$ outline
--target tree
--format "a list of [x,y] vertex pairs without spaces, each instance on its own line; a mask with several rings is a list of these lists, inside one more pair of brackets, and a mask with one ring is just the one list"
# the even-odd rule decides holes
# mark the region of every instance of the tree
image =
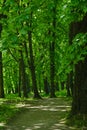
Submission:
[[53,32],[50,32],[52,37],[53,37],[53,39],[50,43],[50,79],[51,83],[50,92],[50,97],[55,97],[55,85],[54,81],[55,75],[55,44],[56,40],[55,42],[56,38],[56,31],[55,33],[56,27],[56,1],[54,0],[54,4],[53,2],[54,5],[52,11],[53,12],[52,19],[53,19],[51,25],[52,23]]
[[[81,3],[82,1],[78,2],[67,0],[69,1],[60,1],[52,0],[44,2],[43,0],[38,0],[37,2],[34,0],[26,1],[22,0],[18,1],[14,1],[7,0],[4,5],[3,8],[0,8],[2,13],[7,15],[7,19],[0,20],[3,26],[2,35],[1,41],[2,45],[1,49],[4,51],[3,57],[3,61],[4,73],[3,71],[4,76],[5,90],[6,91],[10,93],[19,93],[19,97],[20,96],[22,91],[25,98],[27,93],[27,88],[29,89],[31,85],[31,90],[33,90],[34,97],[37,98],[41,98],[39,92],[43,92],[45,90],[46,93],[49,93],[50,97],[55,97],[56,88],[67,81],[67,76],[68,78],[67,92],[70,92],[72,90],[72,95],[73,93],[73,89],[74,77],[72,71],[74,70],[75,73],[75,64],[81,60],[81,58],[84,58],[86,51],[82,50],[81,48],[82,44],[81,45],[75,44],[76,43],[76,39],[78,40],[77,36],[72,33],[73,29],[72,24],[77,27],[75,19],[77,17],[79,17],[79,21],[81,20],[83,16],[85,11],[81,11],[82,8]],[[71,26],[70,35],[69,32],[69,25],[71,22]],[[79,5],[80,9],[77,9],[77,5]],[[0,6],[3,3],[2,0]],[[71,16],[70,11],[70,9],[72,14]],[[80,12],[81,12],[81,16],[80,17]],[[68,93],[68,95],[71,94],[71,93]],[[75,33],[79,33],[79,31],[77,32]],[[76,49],[79,47],[80,49]],[[28,81],[26,84],[26,80]],[[85,9],[83,10],[86,10],[86,6]],[[84,37],[86,37],[85,34]],[[8,58],[7,56],[8,53]],[[65,84],[63,87],[64,88]]]
[[[0,98],[4,98],[4,92],[3,79],[3,69],[2,56],[2,52],[0,50]],[[2,26],[2,24],[0,24],[0,37],[1,39]],[[4,17],[6,17],[2,14],[0,14],[0,19]]]
[[3,68],[2,65],[3,67],[2,62],[2,52],[0,52],[0,98],[4,98],[4,92],[3,79]]
[[[34,59],[33,54],[32,41],[32,32],[30,30],[28,33],[29,46],[30,52],[30,67],[32,78],[32,82],[34,93],[34,98],[41,98],[38,91],[37,86],[36,76],[35,71]],[[31,28],[31,24],[30,22],[30,26]]]
[[[26,98],[28,97],[27,88],[26,82],[27,84],[26,79],[25,64],[24,62],[23,53],[21,49],[20,51],[21,63],[21,77],[22,81],[21,79],[23,92],[23,97],[27,97]],[[19,82],[20,82],[20,81],[19,80]],[[20,87],[19,88],[20,90]]]
[[[73,90],[73,99],[72,112],[76,114],[79,113],[81,113],[86,114],[87,112],[87,97],[86,95],[87,89],[86,85],[87,87],[87,70],[86,72],[87,68],[87,55],[86,55],[83,61],[79,61],[75,66],[75,82]],[[73,22],[71,28],[72,38],[75,37],[76,34],[81,33],[86,33],[87,31],[87,14],[84,15],[86,16],[84,16],[82,21],[78,22]],[[84,45],[81,47],[85,48],[87,46],[85,45],[84,47]]]

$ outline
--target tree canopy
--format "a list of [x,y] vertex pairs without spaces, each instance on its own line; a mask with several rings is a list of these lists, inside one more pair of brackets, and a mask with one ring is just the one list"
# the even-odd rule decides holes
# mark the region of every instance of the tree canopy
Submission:
[[[56,92],[63,89],[63,85],[67,91],[68,95],[70,90],[70,94],[72,90],[69,86],[69,83],[71,87],[71,76],[73,85],[74,83],[76,69],[76,65],[80,62],[84,62],[87,55],[87,26],[87,4],[86,0],[78,0],[80,1],[72,0],[49,0],[46,1],[44,0],[0,0],[0,97],[4,97],[6,95],[11,93],[16,94],[21,97],[28,97],[32,92],[35,98],[41,98],[41,93],[45,93],[52,97],[56,97]],[[73,76],[69,75],[73,72]]]

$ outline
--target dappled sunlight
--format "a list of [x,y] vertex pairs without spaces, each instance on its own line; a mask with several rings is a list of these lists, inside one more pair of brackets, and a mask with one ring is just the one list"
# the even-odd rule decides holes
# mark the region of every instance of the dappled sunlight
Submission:
[[[57,122],[59,123],[54,124],[50,129],[51,130],[80,130],[80,128],[73,127],[69,126],[66,125],[66,118],[62,118],[64,119],[61,119]],[[81,130],[82,130],[82,129],[81,128]]]
[[34,102],[24,102],[16,104],[16,107],[20,108],[24,108],[22,112],[18,115],[15,116],[16,120],[14,119],[5,126],[5,130],[73,130],[67,126],[66,127],[65,121],[66,123],[66,118],[65,118],[68,111],[70,110],[71,106],[65,101],[61,102],[60,100],[62,99],[46,99],[48,100],[44,99],[46,100],[41,100]]
[[23,107],[34,110],[35,111],[37,109],[47,111],[66,111],[70,110],[71,106],[66,106],[64,105],[60,106],[62,105],[54,106],[56,105],[50,106],[51,105],[43,106],[45,105],[33,106],[27,105],[23,105]]
[[0,101],[0,105],[3,104],[3,101]]
[[7,99],[0,98],[0,105],[7,101]]
[[32,130],[37,129],[39,129],[46,124],[42,123],[37,123],[39,124],[34,124],[34,127],[33,125]]
[[[19,108],[26,107],[26,105],[22,103],[19,103],[15,105],[17,106],[15,107]],[[30,106],[29,103],[28,106]]]
[[0,124],[0,128],[1,127],[5,126],[5,123],[1,122]]
[[33,130],[29,128],[26,128],[28,129],[24,129],[27,130]]
[[23,128],[23,126],[21,127],[25,130],[35,130],[39,129],[43,126],[45,125],[42,123],[37,123],[39,124],[35,124],[31,127],[27,127],[26,129],[25,125]]

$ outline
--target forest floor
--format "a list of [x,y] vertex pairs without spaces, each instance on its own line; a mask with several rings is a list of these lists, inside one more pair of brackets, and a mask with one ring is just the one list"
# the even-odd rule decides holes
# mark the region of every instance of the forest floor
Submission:
[[67,114],[68,114],[71,107],[71,102],[66,100],[67,99],[61,98],[57,98],[51,99],[53,98],[47,98],[49,99],[38,100],[31,102],[33,101],[27,101],[17,104],[17,107],[21,107],[21,112],[17,113],[11,120],[9,120],[8,124],[6,124],[4,129],[1,130],[80,130],[80,127],[79,129],[71,126],[66,125],[66,120]]

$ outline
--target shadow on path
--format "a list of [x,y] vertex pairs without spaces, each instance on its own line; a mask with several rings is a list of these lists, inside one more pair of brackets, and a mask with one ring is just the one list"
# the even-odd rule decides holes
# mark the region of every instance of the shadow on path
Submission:
[[[68,103],[62,99],[60,98],[56,98],[58,99],[47,99],[36,101],[33,103],[26,102],[23,106],[23,108],[22,112],[15,116],[14,119],[10,120],[10,122],[5,126],[4,130],[77,130],[77,129],[70,127],[65,124],[66,120],[66,118],[65,118],[67,114],[70,109],[70,103]],[[21,105],[19,104],[18,104],[19,106],[18,107]]]

